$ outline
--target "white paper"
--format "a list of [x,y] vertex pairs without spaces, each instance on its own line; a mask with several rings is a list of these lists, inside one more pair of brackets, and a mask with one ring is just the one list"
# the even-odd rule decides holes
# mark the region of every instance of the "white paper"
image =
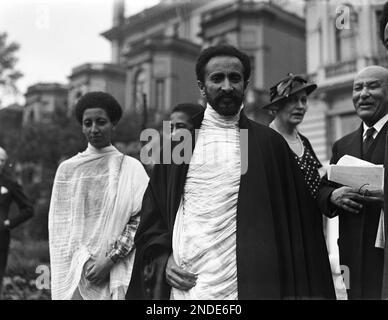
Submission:
[[369,191],[383,190],[384,186],[384,169],[383,165],[376,165],[366,161],[347,155],[346,155],[340,159],[336,165],[330,165],[328,169],[328,180],[350,187],[362,190],[371,190]]
[[337,163],[336,165],[347,166],[378,166],[383,167],[383,165],[377,165],[367,161],[355,157],[348,155],[344,155],[346,156],[341,157]]

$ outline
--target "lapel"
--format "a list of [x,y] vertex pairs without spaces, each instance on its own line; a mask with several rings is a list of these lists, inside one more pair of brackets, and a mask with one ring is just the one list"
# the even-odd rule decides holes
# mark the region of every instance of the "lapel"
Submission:
[[348,143],[346,143],[342,146],[339,146],[339,150],[340,154],[339,158],[336,160],[338,161],[340,157],[347,154],[361,159],[362,157],[362,136],[363,130],[362,123],[359,128],[348,136]]
[[388,128],[388,121],[387,121],[374,140],[374,141],[369,150],[365,158],[369,161],[376,164],[383,164],[384,162],[384,154],[385,138]]

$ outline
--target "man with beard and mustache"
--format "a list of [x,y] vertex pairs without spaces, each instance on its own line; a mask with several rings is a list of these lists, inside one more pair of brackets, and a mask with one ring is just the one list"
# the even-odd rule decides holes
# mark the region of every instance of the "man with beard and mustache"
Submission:
[[[360,190],[334,184],[333,185],[324,178],[317,199],[323,213],[329,217],[339,216],[339,237],[338,241],[340,264],[347,266],[349,272],[348,299],[380,299],[382,287],[384,251],[385,239],[383,221],[384,195],[383,191],[368,191],[367,187]],[[343,155],[350,155],[377,164],[384,164],[384,153],[385,139],[388,129],[388,69],[378,66],[367,66],[356,75],[353,86],[353,103],[357,114],[362,121],[358,129],[335,142],[332,149],[331,163],[335,164]]]
[[292,153],[284,139],[276,132],[247,118],[244,114],[243,101],[250,74],[250,64],[248,56],[231,46],[221,45],[208,48],[202,51],[197,61],[196,72],[200,92],[207,102],[206,109],[193,118],[194,127],[190,134],[197,137],[192,146],[192,153],[188,163],[165,163],[155,166],[143,201],[140,226],[135,237],[136,253],[132,278],[126,295],[126,299],[335,299],[329,262],[322,230],[321,216],[305,184]]

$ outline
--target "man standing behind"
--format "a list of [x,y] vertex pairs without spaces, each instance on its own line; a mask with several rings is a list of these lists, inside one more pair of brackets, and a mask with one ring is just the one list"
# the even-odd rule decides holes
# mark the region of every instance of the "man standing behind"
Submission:
[[[348,299],[380,299],[381,295],[383,268],[383,243],[380,239],[383,234],[382,210],[384,206],[384,196],[382,192],[369,192],[369,196],[360,190],[355,190],[345,186],[333,186],[326,181],[319,192],[318,201],[323,213],[330,217],[339,216],[339,238],[338,242],[339,248],[340,264],[348,267],[350,280],[348,291]],[[357,114],[362,121],[361,126],[355,131],[337,141],[333,146],[331,163],[335,164],[343,155],[350,155],[377,164],[384,164],[384,152],[385,138],[388,128],[388,70],[379,66],[369,66],[359,72],[354,80],[353,91],[353,103]]]
[[[6,151],[0,147],[0,300],[2,293],[2,283],[6,268],[9,248],[10,240],[11,230],[29,219],[33,216],[33,207],[30,200],[25,195],[22,187],[13,177],[7,169],[8,156]],[[19,211],[18,215],[11,218],[9,216],[11,204],[14,202],[18,205]]]
[[194,129],[198,129],[198,137],[189,163],[156,165],[143,200],[140,225],[135,238],[136,252],[133,274],[126,299],[316,299],[335,298],[329,263],[322,230],[322,221],[291,152],[283,138],[273,130],[248,119],[244,114],[243,101],[250,74],[250,64],[248,56],[231,46],[215,46],[203,50],[197,61],[196,72],[200,91],[207,101],[206,109],[193,119]]

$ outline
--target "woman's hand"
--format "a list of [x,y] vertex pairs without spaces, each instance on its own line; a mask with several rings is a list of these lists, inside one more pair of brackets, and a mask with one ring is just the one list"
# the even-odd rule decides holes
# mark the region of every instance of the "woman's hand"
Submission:
[[92,283],[96,285],[100,285],[102,284],[109,279],[109,277],[110,271],[114,264],[114,262],[109,258],[111,257],[100,257],[96,259],[91,258],[91,261],[89,261],[90,266],[88,266],[88,267],[85,274],[85,278]]

